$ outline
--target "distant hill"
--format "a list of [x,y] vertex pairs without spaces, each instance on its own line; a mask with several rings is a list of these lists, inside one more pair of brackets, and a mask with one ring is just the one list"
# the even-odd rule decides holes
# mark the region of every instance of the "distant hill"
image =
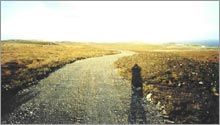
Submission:
[[9,40],[1,40],[1,42],[6,42],[15,43],[19,44],[17,43],[22,44],[32,44],[45,45],[56,45],[56,43],[54,42],[45,41],[35,40],[25,40],[15,39],[11,39]]
[[218,46],[220,45],[218,40],[212,40],[208,41],[198,41],[188,42],[186,43],[193,44],[202,45],[211,47]]

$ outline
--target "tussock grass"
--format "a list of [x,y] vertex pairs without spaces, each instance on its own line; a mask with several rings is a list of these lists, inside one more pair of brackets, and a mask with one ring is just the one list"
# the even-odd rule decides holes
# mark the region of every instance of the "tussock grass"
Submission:
[[50,73],[66,64],[73,62],[77,60],[83,59],[96,56],[100,56],[108,54],[113,54],[117,51],[106,50],[99,48],[92,47],[88,45],[81,43],[76,43],[54,42],[28,41],[20,41],[13,40],[11,41],[2,41],[1,44],[2,48],[1,53],[1,76],[2,80],[1,83],[2,97],[8,92],[15,91],[21,89],[26,86],[29,86],[35,83],[40,79],[47,77]]
[[143,90],[145,97],[148,93],[152,93],[152,100],[155,105],[160,103],[160,107],[163,107],[162,111],[165,112],[164,114],[169,116],[169,118],[177,123],[218,123],[219,109],[218,105],[219,103],[219,62],[218,51],[215,50],[203,49],[192,50],[192,49],[177,51],[170,49],[170,51],[140,51],[140,53],[129,57],[124,57],[118,60],[114,65],[121,70],[119,70],[121,75],[130,80],[132,75],[131,68],[135,65],[133,64],[138,64],[142,68]]

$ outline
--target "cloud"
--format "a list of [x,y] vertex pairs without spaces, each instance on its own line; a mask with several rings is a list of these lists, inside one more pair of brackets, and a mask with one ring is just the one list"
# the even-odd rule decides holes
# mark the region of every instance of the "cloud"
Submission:
[[157,42],[164,41],[179,41],[197,39],[208,39],[209,37],[218,38],[218,22],[219,22],[216,10],[219,6],[215,3],[206,1],[204,2],[168,1],[123,1],[61,1],[40,1],[34,3],[30,2],[24,2],[22,4],[30,7],[26,10],[21,10],[17,9],[17,11],[12,13],[8,12],[8,15],[11,15],[10,19],[3,16],[2,25],[2,36],[12,36],[17,38],[28,39],[62,40],[83,41],[130,41],[134,40],[147,41],[153,41]]

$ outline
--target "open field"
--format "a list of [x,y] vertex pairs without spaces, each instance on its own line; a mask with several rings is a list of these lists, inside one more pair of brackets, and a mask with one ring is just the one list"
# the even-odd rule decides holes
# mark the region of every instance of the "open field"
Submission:
[[164,52],[175,51],[188,51],[197,50],[198,52],[202,50],[215,50],[216,52],[217,48],[215,47],[206,47],[204,48],[200,45],[182,44],[172,43],[154,44],[139,42],[126,42],[122,43],[118,42],[119,43],[87,43],[87,44],[97,48],[107,49],[116,50],[126,50],[138,52],[147,51],[160,51]]
[[74,61],[91,57],[98,56],[106,55],[115,53],[115,51],[108,50],[104,50],[100,48],[95,48],[85,44],[79,43],[68,43],[56,42],[58,43],[51,42],[29,41],[2,41],[1,44],[2,51],[1,52],[1,76],[2,80],[1,82],[2,96],[5,96],[5,93],[12,94],[7,92],[15,92],[26,86],[29,86],[35,83],[40,79],[45,78],[51,72],[65,65]]
[[115,64],[116,68],[120,68],[120,74],[131,81],[132,75],[131,68],[137,63],[142,69],[141,74],[143,81],[143,91],[146,101],[149,101],[155,104],[157,108],[163,112],[170,119],[175,121],[175,123],[218,123],[219,113],[219,106],[218,108],[219,100],[219,59],[217,50],[197,49],[192,50],[192,49],[177,51],[170,49],[170,51],[156,50],[158,51],[143,51],[138,54],[128,57],[124,57],[118,60]]
[[[119,95],[123,94],[122,98],[126,100],[122,107],[129,103],[132,75],[132,67],[137,63],[141,68],[141,76],[143,83],[143,87],[144,101],[153,105],[165,116],[176,123],[218,123],[219,109],[219,60],[218,49],[214,47],[203,47],[195,45],[177,45],[173,43],[169,44],[148,44],[135,42],[125,43],[81,43],[29,41],[15,40],[1,42],[1,90],[2,100],[10,98],[18,92],[23,93],[26,99],[25,91],[34,92],[37,87],[41,94],[37,97],[41,106],[42,97],[46,104],[48,98],[53,98],[63,92],[67,93],[60,99],[71,100],[67,92],[72,93],[67,88],[71,85],[71,91],[76,89],[75,85],[79,84],[78,92],[82,90],[86,99],[88,92],[83,90],[87,88],[90,93],[103,90],[102,86],[97,86],[98,82],[108,84],[114,82],[114,87]],[[119,56],[118,55],[93,59],[93,63],[89,60],[76,63],[75,61],[87,58],[105,55],[109,55],[117,53],[123,50],[127,50],[137,52],[132,56],[133,52]],[[61,69],[65,64],[73,63],[73,69],[79,69],[79,63],[82,64],[79,71],[67,71]],[[115,72],[112,64],[114,64],[121,76],[116,73],[117,78],[113,79],[111,73],[107,73],[106,67],[110,67],[109,72]],[[56,83],[57,80],[66,79],[79,79],[80,83],[72,83],[64,82]],[[107,105],[101,102],[108,97],[101,94],[103,98],[95,97],[98,95],[94,94],[94,98],[99,99],[96,103],[104,107]],[[36,98],[32,97],[29,102],[21,102],[25,105],[29,105],[24,109],[29,111],[28,106],[34,102]],[[55,99],[54,103],[50,102],[48,106],[52,105],[56,108],[56,104],[60,104],[64,102]],[[148,123],[154,123],[159,121],[153,116],[154,118],[147,119]],[[118,90],[122,85],[123,78],[126,78],[126,84],[123,84],[123,89]],[[56,72],[54,77],[48,75],[58,69],[62,70]],[[92,84],[93,88],[88,88],[87,83],[93,80]],[[40,116],[44,114],[50,117],[46,110],[45,112],[37,114]],[[14,120],[22,122],[23,115]],[[114,90],[107,87],[104,93]],[[41,85],[35,86],[31,86],[41,81]],[[156,112],[149,110],[148,116]],[[102,115],[108,118],[107,111]],[[99,66],[100,72],[97,72],[96,66]],[[60,89],[60,93],[52,90]],[[77,107],[81,104],[74,102]],[[15,99],[20,100],[19,95]],[[58,83],[62,88],[57,87]],[[116,100],[121,104],[120,99]],[[77,92],[71,96],[76,96]],[[62,110],[62,106],[57,110]],[[18,110],[17,113],[24,112]],[[98,114],[95,118],[99,119]],[[56,120],[60,121],[60,119],[49,119]],[[6,101],[5,106],[9,104]],[[74,113],[70,115],[77,116]],[[112,97],[114,101],[116,97]],[[42,110],[40,106],[38,110]],[[9,119],[10,123],[14,123]],[[71,101],[71,106],[74,104]],[[116,122],[113,119],[112,123]],[[84,103],[85,99],[81,101]],[[91,102],[93,102],[90,96]],[[17,109],[23,109],[21,107]],[[30,123],[32,122],[27,119]],[[40,89],[45,87],[45,89]],[[89,115],[85,113],[84,115]]]

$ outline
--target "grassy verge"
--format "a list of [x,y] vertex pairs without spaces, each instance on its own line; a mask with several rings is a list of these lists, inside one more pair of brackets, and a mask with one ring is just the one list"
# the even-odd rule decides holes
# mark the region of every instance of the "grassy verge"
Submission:
[[155,104],[158,109],[162,111],[164,115],[166,115],[177,123],[218,123],[219,113],[218,114],[219,108],[219,64],[218,51],[202,49],[203,50],[197,49],[199,50],[163,51],[165,50],[157,51],[143,51],[138,54],[129,57],[125,57],[118,60],[115,64],[116,67],[120,69],[120,74],[131,81],[131,68],[135,65],[133,64],[138,64],[142,69],[142,78],[144,82],[143,92],[145,96],[152,94],[151,98],[152,100],[151,102]]
[[95,48],[85,44],[81,43],[65,43],[59,42],[59,43],[35,41],[2,41],[1,44],[2,48],[1,49],[1,85],[2,99],[6,99],[8,95],[9,96],[13,95],[19,90],[25,87],[35,84],[39,80],[48,76],[52,72],[66,64],[71,63],[77,60],[83,59],[96,56],[99,56],[116,53],[116,51],[104,50],[99,48]]

